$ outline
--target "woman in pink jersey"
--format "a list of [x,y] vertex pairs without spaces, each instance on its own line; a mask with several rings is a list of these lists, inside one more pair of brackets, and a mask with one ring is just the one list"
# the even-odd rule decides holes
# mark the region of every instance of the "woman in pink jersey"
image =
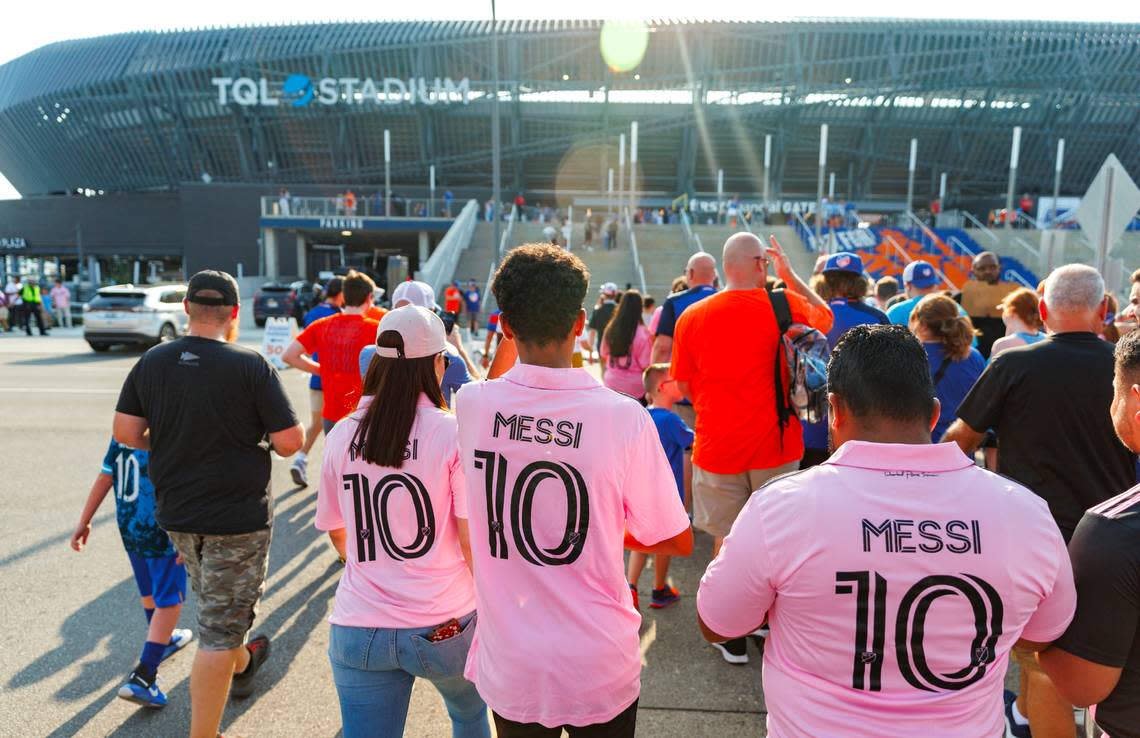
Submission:
[[629,290],[623,296],[618,308],[604,330],[600,352],[605,368],[603,379],[605,386],[639,400],[645,397],[642,375],[651,362],[652,340],[648,329],[643,322],[643,306],[641,294],[636,290]]
[[424,308],[409,306],[390,311],[381,321],[377,333],[377,355],[364,381],[364,392],[359,407],[327,435],[315,526],[328,532],[346,567],[337,591],[331,622],[329,656],[340,702],[344,737],[397,737],[402,736],[415,677],[431,680],[444,699],[456,738],[489,738],[486,704],[462,674],[475,628],[475,598],[469,563],[470,552],[463,475],[458,453],[456,420],[446,409],[439,385],[448,361],[444,327],[440,318]]

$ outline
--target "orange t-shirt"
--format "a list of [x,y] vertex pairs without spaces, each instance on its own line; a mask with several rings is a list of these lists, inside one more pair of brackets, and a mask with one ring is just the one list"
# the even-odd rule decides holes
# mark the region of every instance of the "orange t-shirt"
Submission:
[[[792,417],[781,438],[776,405],[774,366],[780,341],[774,312],[766,289],[723,291],[688,307],[677,321],[674,335],[671,374],[676,380],[690,383],[690,394],[696,414],[696,431],[692,462],[703,470],[718,474],[738,474],[749,470],[773,468],[800,459],[803,453],[802,430],[798,418]],[[786,292],[794,322],[810,325],[826,334],[832,326],[833,317],[828,307],[814,305],[797,293]]]
[[455,313],[459,313],[461,309],[462,298],[460,290],[450,285],[445,291],[445,311]]
[[341,313],[323,318],[312,323],[296,337],[308,354],[318,353],[321,370],[322,390],[324,398],[322,417],[327,420],[338,421],[356,409],[362,390],[362,380],[359,367],[359,355],[363,348],[374,343],[379,323],[360,314],[345,314]]
[[366,318],[377,321],[381,320],[388,312],[385,308],[373,305],[366,311],[365,316]]

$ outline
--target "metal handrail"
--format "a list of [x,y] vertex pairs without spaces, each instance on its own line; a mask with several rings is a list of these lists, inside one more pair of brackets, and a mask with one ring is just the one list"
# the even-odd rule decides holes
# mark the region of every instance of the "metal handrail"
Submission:
[[810,251],[814,253],[819,253],[814,233],[808,226],[800,213],[793,211],[792,214],[795,221],[798,225],[800,230],[799,234],[801,238]]
[[518,216],[518,209],[517,205],[513,205],[508,220],[508,226],[502,233],[498,247],[498,260],[502,260],[505,255],[507,244],[513,234],[513,229]]
[[629,210],[627,207],[623,212],[626,227],[629,235],[631,252],[634,266],[639,278],[642,296],[647,293],[646,280],[644,270],[640,262],[635,233],[632,227],[632,222]]
[[431,285],[438,295],[448,283],[452,281],[461,254],[469,245],[474,233],[478,203],[472,198],[464,206],[459,215],[430,256],[417,271],[417,279]]
[[960,239],[954,236],[947,237],[947,242],[969,255],[972,258],[976,257],[977,255],[967,244]]
[[690,217],[686,211],[682,210],[680,211],[683,230],[689,247],[696,253],[703,251],[703,247],[701,247],[699,238],[692,229]]
[[1010,269],[1005,272],[1004,276],[1007,281],[1016,281],[1026,288],[1035,289],[1035,285],[1030,284],[1022,275],[1014,270]]
[[[907,264],[915,260],[897,243],[893,237],[888,234],[884,234],[883,237],[903,258]],[[931,265],[934,270],[941,280],[945,283],[952,289],[957,289],[957,286],[952,282],[946,276],[938,267]]]
[[998,243],[1000,240],[998,236],[990,229],[967,210],[960,210],[959,212],[969,221],[975,225],[975,227],[983,231],[994,243]]

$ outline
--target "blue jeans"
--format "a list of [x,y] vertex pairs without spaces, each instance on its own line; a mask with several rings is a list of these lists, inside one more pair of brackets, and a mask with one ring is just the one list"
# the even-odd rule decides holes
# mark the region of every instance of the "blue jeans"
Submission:
[[367,628],[332,625],[328,652],[341,709],[344,738],[400,738],[403,734],[412,688],[417,676],[430,680],[442,696],[452,723],[452,738],[490,738],[490,731],[486,706],[473,684],[462,676],[475,626],[475,613],[459,618],[463,628],[461,635],[439,642],[427,641],[426,636],[434,627],[406,629]]

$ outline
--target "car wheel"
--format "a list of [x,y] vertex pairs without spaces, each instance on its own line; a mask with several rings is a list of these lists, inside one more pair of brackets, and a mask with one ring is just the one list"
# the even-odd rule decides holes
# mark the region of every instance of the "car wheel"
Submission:
[[177,338],[177,331],[173,325],[169,323],[164,323],[159,332],[157,343],[164,343],[172,341]]
[[110,344],[88,341],[89,345],[93,351],[100,352],[105,352],[109,350]]

